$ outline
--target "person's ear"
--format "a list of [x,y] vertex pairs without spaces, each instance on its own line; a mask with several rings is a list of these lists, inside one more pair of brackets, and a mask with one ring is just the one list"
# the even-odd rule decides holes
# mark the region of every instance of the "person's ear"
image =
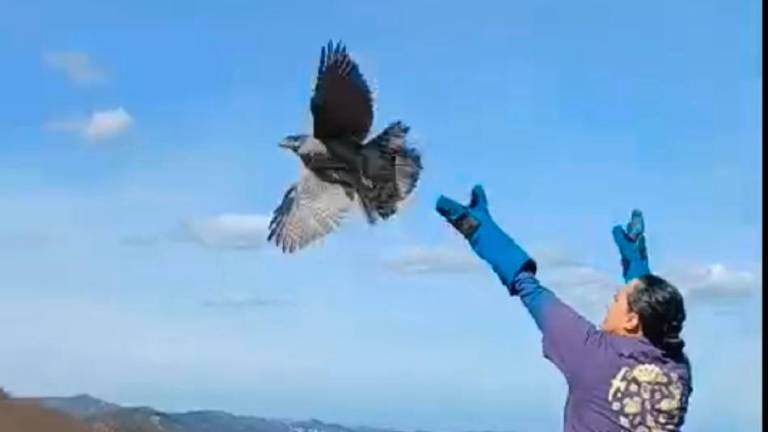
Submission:
[[638,314],[634,312],[628,312],[625,318],[624,323],[624,331],[629,334],[637,334],[641,332],[641,327]]

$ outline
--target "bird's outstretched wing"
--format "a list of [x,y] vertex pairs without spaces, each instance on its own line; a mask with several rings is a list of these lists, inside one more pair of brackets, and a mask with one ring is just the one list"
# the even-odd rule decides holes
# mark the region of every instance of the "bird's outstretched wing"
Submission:
[[300,181],[290,187],[285,194],[281,203],[276,209],[269,226],[268,241],[273,242],[285,252],[292,253],[306,246],[310,243],[324,236],[339,226],[342,220],[354,202],[352,197],[339,185],[322,181],[311,171],[305,170]]
[[370,89],[356,64],[347,53],[345,46],[339,43],[335,46],[330,41],[327,46],[322,48],[314,94],[311,99],[311,110],[314,122],[314,136],[320,140],[354,138],[362,142],[369,132],[373,118],[373,102]]

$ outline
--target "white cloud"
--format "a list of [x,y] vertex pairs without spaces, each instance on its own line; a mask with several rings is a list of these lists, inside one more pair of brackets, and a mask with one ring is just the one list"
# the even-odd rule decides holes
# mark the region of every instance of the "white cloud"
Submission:
[[602,309],[608,302],[615,291],[621,287],[622,283],[617,269],[617,274],[610,274],[593,266],[575,259],[573,254],[559,248],[546,247],[548,248],[531,248],[530,253],[537,263],[537,277],[543,285],[555,292],[558,296],[581,312],[596,319]]
[[94,111],[88,118],[80,118],[51,121],[45,124],[45,129],[56,132],[71,132],[78,133],[88,140],[93,141],[105,141],[116,137],[125,132],[133,125],[134,121],[131,115],[122,107],[98,111]]
[[[578,300],[599,300],[604,303],[605,294],[612,292],[622,285],[617,279],[574,259],[562,251],[551,249],[541,249],[533,253],[539,269],[537,275],[546,286],[568,295],[572,294]],[[454,247],[414,246],[399,251],[394,256],[383,260],[385,267],[394,272],[406,274],[444,274],[467,273],[492,270],[467,248],[463,249]]]
[[85,137],[91,140],[102,140],[112,138],[126,131],[132,125],[133,121],[132,117],[121,107],[113,110],[95,111],[91,116],[83,131]]
[[447,248],[415,246],[401,251],[393,257],[384,260],[385,267],[393,272],[408,274],[420,273],[424,274],[447,273],[461,273],[474,272],[482,269],[480,260],[469,253]]
[[[579,261],[564,251],[549,248],[533,250],[532,254],[538,265],[537,276],[544,285],[552,289],[564,298],[582,307],[604,306],[612,294],[624,284],[617,267],[615,274],[606,272],[588,264]],[[697,265],[660,270],[658,274],[673,283],[689,301],[709,301],[713,302],[750,296],[761,289],[761,271],[755,272],[733,270],[722,264],[715,263],[710,265]],[[398,273],[423,274],[465,273],[486,269],[478,257],[474,257],[470,250],[465,251],[455,248],[417,246],[403,250],[393,258],[384,261],[387,268]]]
[[89,55],[81,52],[48,52],[43,55],[43,60],[45,64],[52,68],[63,72],[69,80],[78,84],[87,84],[101,82],[106,79],[105,73],[94,65]]
[[544,267],[540,262],[538,263],[540,270],[538,275],[542,281],[554,288],[558,288],[577,291],[582,293],[599,292],[605,293],[614,291],[622,285],[620,277],[612,276],[602,271],[587,265],[583,265],[564,268],[550,268]]
[[6,233],[0,232],[0,249],[38,249],[47,247],[56,244],[56,239],[54,235],[40,232],[25,232],[14,232]]
[[56,120],[50,121],[45,124],[45,129],[56,132],[81,132],[85,127],[87,123],[87,120],[70,119],[68,120]]
[[239,310],[283,306],[290,304],[281,300],[263,298],[251,296],[233,296],[224,298],[204,300],[201,305],[206,308],[216,309]]
[[535,248],[530,251],[531,256],[535,259],[539,267],[544,267],[548,269],[558,269],[556,270],[571,269],[585,267],[584,263],[574,258],[573,254],[558,248],[549,247],[547,248]]
[[[739,298],[751,295],[760,289],[761,283],[760,269],[755,272],[732,269],[721,263],[698,264],[657,269],[659,275],[674,284],[688,300],[721,300]],[[606,273],[587,264],[579,262],[563,251],[551,250],[542,250],[534,254],[539,265],[539,276],[554,286],[572,287],[589,292],[612,291],[623,285],[617,269],[615,274]]]
[[743,298],[756,293],[761,287],[761,279],[760,271],[756,272],[733,270],[722,264],[716,263],[705,266],[695,266],[671,270],[667,275],[670,282],[676,285],[687,298],[698,300],[714,300]]
[[151,234],[130,234],[120,237],[120,243],[126,246],[135,247],[153,247],[168,243],[187,243],[191,242],[205,247],[219,249],[258,249],[265,245],[270,218],[269,216],[258,214],[247,214],[226,213],[218,215],[189,220],[168,230]]
[[620,276],[612,275],[587,265],[559,268],[548,268],[540,264],[537,276],[543,285],[549,288],[554,292],[564,301],[574,307],[577,311],[595,322],[602,318],[606,306],[610,303],[612,296],[623,285]]
[[266,244],[266,239],[270,217],[264,215],[254,214],[223,214],[211,218],[185,223],[186,232],[190,239],[206,247],[229,249],[248,249],[259,248]]

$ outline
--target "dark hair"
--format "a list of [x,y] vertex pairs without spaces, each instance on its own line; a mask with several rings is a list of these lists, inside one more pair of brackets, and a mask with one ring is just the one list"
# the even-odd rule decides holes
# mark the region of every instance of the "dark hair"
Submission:
[[683,298],[678,289],[662,278],[654,275],[646,275],[639,278],[639,283],[628,295],[629,308],[638,315],[643,334],[652,344],[665,352],[668,356],[676,359],[684,357],[683,350],[685,343],[680,334],[686,317]]

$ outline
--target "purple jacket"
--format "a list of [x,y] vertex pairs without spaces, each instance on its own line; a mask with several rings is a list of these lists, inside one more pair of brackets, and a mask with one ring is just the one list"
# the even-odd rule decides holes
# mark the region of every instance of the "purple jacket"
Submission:
[[691,390],[690,379],[690,368],[686,360],[673,360],[645,339],[626,337],[605,333],[577,313],[539,283],[532,272],[522,272],[511,283],[543,333],[543,353],[565,376],[569,389],[564,418],[564,431],[569,432],[599,432],[626,431],[638,432],[679,431],[684,419]]

